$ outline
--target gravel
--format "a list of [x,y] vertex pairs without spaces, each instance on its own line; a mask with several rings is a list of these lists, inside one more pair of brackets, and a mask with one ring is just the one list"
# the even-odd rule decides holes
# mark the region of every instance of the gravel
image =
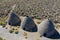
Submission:
[[[5,15],[5,17],[8,13],[10,9],[11,11],[11,7],[13,4],[17,4],[17,5],[14,11],[15,12],[19,15],[23,16],[27,16],[39,19],[43,19],[44,17],[44,19],[49,17],[50,18],[55,22],[56,20],[59,24],[60,22],[59,18],[60,20],[60,0],[8,0],[10,1],[5,0],[7,1],[2,1],[0,5],[1,5],[0,8],[1,8],[0,13]],[[5,10],[6,10],[6,11],[5,12]],[[3,12],[2,13],[2,11],[3,11]],[[2,18],[2,15],[1,16]]]
[[[4,38],[2,39],[11,40],[60,40],[60,39],[50,39],[43,36],[41,38],[40,35],[38,32],[31,33],[33,32],[27,32],[21,29],[20,29],[18,34],[10,33],[9,34],[9,29],[2,28],[2,26],[0,26],[0,37]],[[23,34],[28,34],[26,35]]]

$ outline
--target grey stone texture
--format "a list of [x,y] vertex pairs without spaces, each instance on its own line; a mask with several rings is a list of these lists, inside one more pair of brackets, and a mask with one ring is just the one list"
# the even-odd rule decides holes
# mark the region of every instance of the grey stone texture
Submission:
[[40,23],[38,27],[38,32],[45,37],[53,39],[59,39],[60,38],[60,34],[58,33],[54,27],[54,26],[51,20],[50,19],[46,19]]
[[34,22],[30,17],[25,17],[22,23],[21,24],[22,29],[29,32],[37,32],[38,28],[37,30],[37,26]]
[[14,26],[20,26],[21,22],[20,18],[14,13],[9,14],[9,15],[8,19],[9,17],[8,23],[9,25]]

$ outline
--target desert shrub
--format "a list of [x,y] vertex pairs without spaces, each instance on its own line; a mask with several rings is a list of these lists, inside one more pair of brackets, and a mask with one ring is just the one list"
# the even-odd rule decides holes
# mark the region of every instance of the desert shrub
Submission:
[[3,40],[2,36],[1,38],[0,36],[0,40]]
[[3,29],[6,25],[6,23],[2,21],[0,21],[0,25],[4,26],[3,27]]

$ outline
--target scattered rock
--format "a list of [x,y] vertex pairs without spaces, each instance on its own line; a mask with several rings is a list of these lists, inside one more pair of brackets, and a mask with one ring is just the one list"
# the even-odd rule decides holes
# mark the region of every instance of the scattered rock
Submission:
[[23,35],[26,36],[27,36],[27,33],[25,31]]
[[26,40],[28,37],[25,37]]
[[20,32],[16,31],[15,34],[18,34]]
[[11,33],[15,32],[13,30],[9,30],[10,34]]

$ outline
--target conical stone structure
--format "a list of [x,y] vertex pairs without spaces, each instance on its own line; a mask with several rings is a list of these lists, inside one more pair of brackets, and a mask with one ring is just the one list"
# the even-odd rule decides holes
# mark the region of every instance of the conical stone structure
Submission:
[[29,32],[37,32],[37,27],[33,20],[29,17],[24,17],[24,19],[22,23],[21,24],[22,29]]
[[9,16],[8,24],[12,26],[20,26],[21,22],[20,18],[14,13],[10,13]]
[[60,38],[60,34],[56,31],[52,22],[50,19],[46,19],[40,23],[38,27],[38,32],[43,36],[47,38],[54,39],[59,39]]

